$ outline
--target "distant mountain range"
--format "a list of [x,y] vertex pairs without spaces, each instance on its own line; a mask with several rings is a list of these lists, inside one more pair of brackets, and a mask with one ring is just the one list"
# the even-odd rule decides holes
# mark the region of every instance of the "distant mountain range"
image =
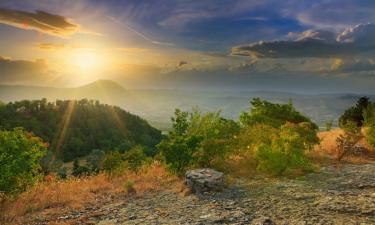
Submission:
[[[197,91],[161,89],[126,89],[115,82],[107,80],[99,80],[87,85],[74,88],[63,88],[28,86],[0,85],[0,100],[6,102],[27,99],[31,100],[45,98],[49,100],[62,99],[80,99],[85,98],[98,100],[103,103],[117,105],[130,112],[137,114],[146,119],[155,126],[162,129],[166,129],[168,125],[175,108],[180,108],[184,110],[189,110],[196,106],[203,111],[212,111],[221,110],[223,116],[228,118],[237,119],[240,112],[244,110],[249,110],[250,106],[249,102],[252,98],[257,97],[274,102],[285,103],[292,100],[296,108],[311,118],[320,125],[324,125],[325,122],[332,119],[337,120],[338,117],[345,109],[354,104],[361,95],[353,94],[334,94],[306,95],[283,92],[261,91],[250,92],[244,91],[232,92]],[[375,96],[367,96],[374,100]]]

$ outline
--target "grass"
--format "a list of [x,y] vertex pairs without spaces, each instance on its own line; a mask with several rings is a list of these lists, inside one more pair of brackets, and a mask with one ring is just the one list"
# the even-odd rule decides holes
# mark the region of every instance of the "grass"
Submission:
[[[322,131],[318,133],[318,137],[320,138],[321,142],[320,144],[316,146],[314,150],[308,154],[310,159],[316,164],[323,165],[334,164],[338,161],[336,160],[338,152],[336,140],[343,132],[341,129],[337,128],[338,129],[333,129],[329,131]],[[375,150],[367,144],[365,139],[363,137],[358,143],[370,150],[369,154],[361,156],[346,156],[343,160],[343,162],[348,163],[358,164],[367,163],[375,163]]]
[[66,180],[59,180],[52,176],[47,176],[46,179],[15,198],[4,200],[0,209],[2,212],[0,216],[0,222],[14,224],[24,216],[30,213],[40,213],[47,210],[49,215],[57,214],[61,214],[62,210],[76,210],[84,208],[87,205],[91,205],[97,203],[99,199],[112,196],[128,196],[127,186],[123,184],[132,181],[132,186],[136,191],[135,195],[141,195],[146,192],[162,190],[168,188],[175,187],[176,191],[181,190],[183,186],[180,180],[166,171],[164,167],[158,163],[154,163],[148,167],[142,169],[137,173],[127,171],[115,177],[110,177],[104,174],[82,178],[73,178]]

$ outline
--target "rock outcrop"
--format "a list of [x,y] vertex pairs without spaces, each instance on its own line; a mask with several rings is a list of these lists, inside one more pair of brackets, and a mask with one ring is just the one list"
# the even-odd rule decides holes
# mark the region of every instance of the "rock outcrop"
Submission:
[[221,172],[217,171],[213,169],[206,168],[204,169],[200,169],[190,170],[186,172],[185,177],[187,186],[189,186],[192,190],[193,191],[199,194],[206,192],[214,191],[218,191],[222,190],[225,186],[224,178],[224,174]]

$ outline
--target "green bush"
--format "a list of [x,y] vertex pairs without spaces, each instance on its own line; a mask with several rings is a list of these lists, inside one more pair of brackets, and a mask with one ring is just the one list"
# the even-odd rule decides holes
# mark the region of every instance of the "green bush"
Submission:
[[371,146],[375,147],[375,104],[373,103],[371,103],[364,112],[364,119],[366,128],[365,135],[366,140]]
[[103,166],[103,162],[105,158],[105,152],[101,150],[97,149],[95,149],[88,155],[86,160],[89,168],[93,173],[97,173],[101,170]]
[[91,171],[88,167],[84,166],[81,166],[78,159],[75,159],[73,163],[73,170],[72,175],[75,176],[86,176],[90,174],[91,172]]
[[116,151],[112,151],[112,152],[107,153],[103,162],[103,170],[110,175],[115,175],[124,171],[127,167],[127,166],[124,160],[123,159],[123,155],[120,153]]
[[20,128],[9,131],[0,131],[0,192],[11,193],[17,193],[24,190],[27,186],[35,183],[40,176],[42,171],[39,162],[46,152],[46,146],[40,138],[34,136]]
[[305,153],[308,150],[312,149],[313,146],[319,142],[318,138],[314,134],[314,129],[311,129],[311,124],[307,123],[296,124],[288,123],[280,127],[276,134],[269,134],[273,137],[270,144],[268,143],[263,143],[258,146],[256,150],[255,157],[258,162],[257,169],[274,175],[284,175],[292,173],[296,171],[303,171],[311,169],[311,165]]
[[136,146],[124,153],[123,157],[125,161],[127,161],[128,166],[130,170],[134,171],[138,171],[141,167],[147,163],[149,158],[145,155],[144,151],[144,147],[138,145]]
[[343,128],[344,134],[339,135],[339,136],[336,140],[337,145],[338,149],[338,153],[337,158],[339,162],[343,157],[344,157],[351,154],[354,149],[355,144],[362,138],[361,129],[356,122],[352,121],[346,121],[345,125],[341,127]]

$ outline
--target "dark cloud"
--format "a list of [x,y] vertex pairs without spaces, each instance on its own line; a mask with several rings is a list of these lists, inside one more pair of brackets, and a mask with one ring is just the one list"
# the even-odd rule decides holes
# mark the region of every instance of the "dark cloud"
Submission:
[[262,58],[285,58],[308,57],[319,57],[317,58],[334,57],[352,56],[356,55],[367,54],[375,50],[375,24],[369,23],[367,24],[361,24],[354,27],[345,29],[342,33],[335,35],[332,32],[319,30],[309,30],[302,33],[295,39],[291,41],[267,41],[269,42],[262,41],[246,45],[234,46],[231,51],[232,55],[251,56]]
[[21,60],[14,60],[0,56],[0,83],[20,83],[39,84],[48,80],[51,78],[48,69],[47,63],[43,60],[39,59],[35,61]]
[[66,18],[62,16],[48,13],[43,11],[30,12],[10,9],[0,8],[0,23],[6,24],[12,26],[19,28],[29,30],[27,29],[35,30],[52,35],[59,36],[66,36],[70,35],[74,33],[78,30],[79,26],[77,24],[73,23]]

